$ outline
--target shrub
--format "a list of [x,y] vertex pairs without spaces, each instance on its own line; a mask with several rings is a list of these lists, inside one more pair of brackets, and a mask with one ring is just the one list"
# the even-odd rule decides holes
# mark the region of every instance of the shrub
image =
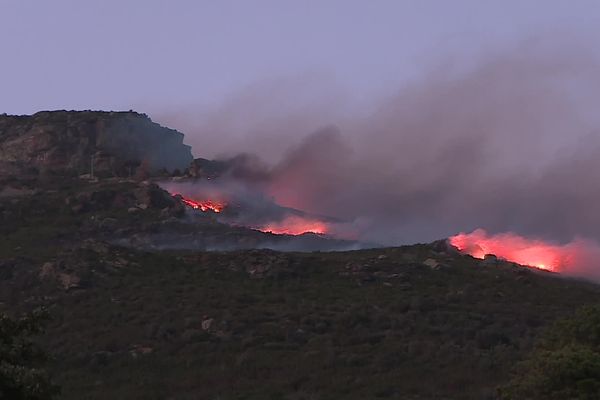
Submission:
[[58,388],[51,383],[45,371],[40,368],[47,358],[45,353],[30,340],[31,336],[42,332],[42,323],[48,318],[44,310],[38,310],[18,319],[13,319],[4,314],[0,314],[0,400],[39,400],[52,399],[58,392]]
[[595,400],[600,398],[600,306],[583,307],[574,317],[557,322],[541,340],[529,358],[517,366],[515,377],[508,385],[500,389],[500,398],[505,399],[546,399],[550,400],[575,399]]

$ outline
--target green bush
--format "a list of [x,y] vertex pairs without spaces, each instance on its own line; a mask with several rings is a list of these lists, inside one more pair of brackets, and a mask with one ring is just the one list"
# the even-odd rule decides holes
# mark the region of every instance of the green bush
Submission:
[[581,309],[574,317],[557,322],[540,342],[530,357],[518,366],[515,376],[507,386],[500,389],[500,398],[505,399],[546,399],[550,400],[579,399],[591,400],[600,399],[600,306],[591,306]]

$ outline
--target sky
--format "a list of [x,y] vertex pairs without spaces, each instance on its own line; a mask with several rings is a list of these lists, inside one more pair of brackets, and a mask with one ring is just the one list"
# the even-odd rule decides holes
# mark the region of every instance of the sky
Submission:
[[547,34],[578,35],[597,42],[600,38],[600,2],[595,0],[504,0],[500,1],[480,0],[391,0],[306,0],[302,1],[272,0],[170,0],[102,0],[0,0],[0,113],[27,114],[50,109],[71,109],[136,110],[160,117],[165,110],[218,107],[244,88],[266,81],[288,80],[304,82],[305,78],[328,85],[342,98],[361,104],[419,76],[436,60],[443,56],[448,63],[455,59],[466,65],[481,52]]

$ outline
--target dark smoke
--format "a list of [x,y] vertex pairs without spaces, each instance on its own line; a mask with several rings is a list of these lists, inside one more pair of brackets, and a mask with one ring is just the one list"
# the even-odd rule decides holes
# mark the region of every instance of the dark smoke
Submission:
[[[277,160],[269,165],[255,157],[243,156],[235,175],[239,180],[252,182],[282,205],[350,221],[359,228],[361,239],[386,244],[410,243],[428,241],[481,227],[492,233],[508,231],[564,242],[581,237],[600,241],[600,186],[598,182],[600,167],[600,115],[596,110],[600,102],[600,66],[596,59],[577,49],[547,50],[529,44],[512,51],[488,56],[467,71],[451,71],[436,67],[420,81],[402,88],[393,96],[377,103],[369,115],[348,116],[330,107],[319,113],[312,108],[304,113],[298,106],[290,118],[284,109],[269,122],[267,116],[261,120],[260,129],[247,126],[248,133],[260,131],[260,143],[249,147],[268,161]],[[215,139],[211,133],[226,125],[200,124],[197,129],[185,128],[186,119],[163,121],[182,129],[201,143],[204,137]],[[290,145],[281,158],[279,151],[285,141]],[[298,128],[313,130],[307,135],[300,135]],[[230,114],[243,107],[237,101]],[[229,110],[223,109],[217,114],[223,119]],[[230,153],[241,149],[231,142]],[[240,144],[249,143],[252,136],[247,136]],[[248,109],[256,109],[256,104],[248,103]],[[197,145],[196,151],[202,153],[202,145]],[[264,97],[257,94],[252,100]]]

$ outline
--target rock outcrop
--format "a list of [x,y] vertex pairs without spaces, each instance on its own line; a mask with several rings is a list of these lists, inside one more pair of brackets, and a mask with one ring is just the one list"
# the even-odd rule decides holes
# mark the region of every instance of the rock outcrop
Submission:
[[45,111],[29,116],[0,115],[0,175],[28,174],[83,174],[90,173],[93,167],[95,174],[108,176],[133,174],[142,169],[152,172],[164,169],[170,171],[177,169],[184,170],[193,160],[190,146],[183,144],[184,135],[178,131],[163,127],[155,123],[147,115],[131,112],[60,111]]

